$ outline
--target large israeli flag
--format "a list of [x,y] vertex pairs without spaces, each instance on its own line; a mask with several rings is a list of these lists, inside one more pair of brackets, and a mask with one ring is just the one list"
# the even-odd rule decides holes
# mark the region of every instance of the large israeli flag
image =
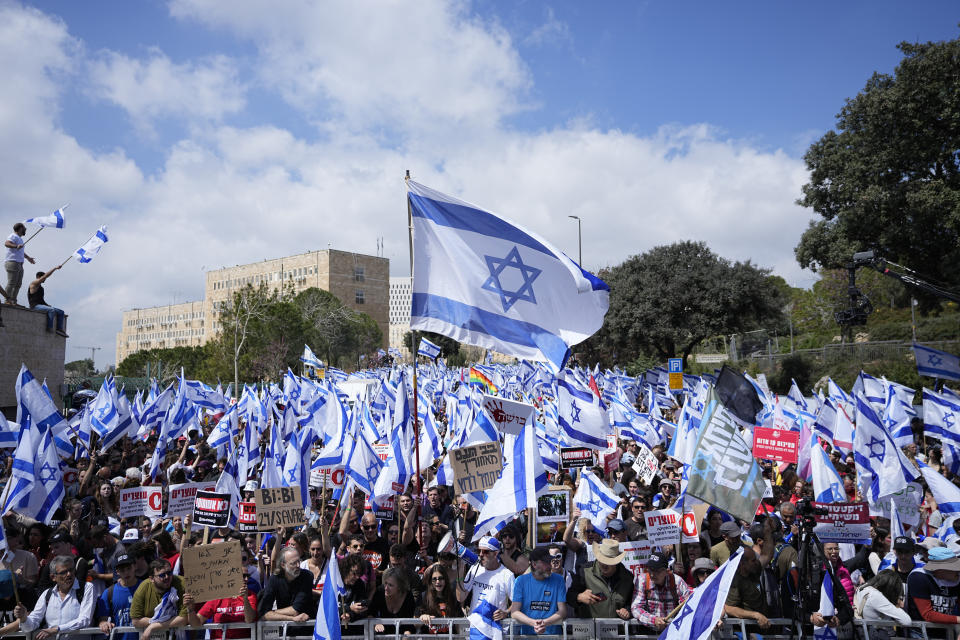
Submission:
[[99,254],[103,246],[108,242],[107,227],[105,225],[100,227],[96,233],[83,245],[77,249],[75,255],[79,263],[88,263]]
[[28,223],[35,223],[42,227],[51,227],[61,229],[63,228],[65,223],[63,210],[65,206],[58,209],[48,216],[42,216],[28,219],[23,222]]
[[815,500],[824,503],[844,502],[847,500],[844,490],[842,480],[830,461],[825,451],[814,438],[810,445],[810,454],[812,478]]
[[857,481],[862,493],[875,503],[882,497],[888,496],[905,488],[917,475],[912,469],[911,464],[881,424],[880,420],[873,408],[863,397],[857,395],[857,417],[853,451],[857,473]]
[[620,498],[595,475],[592,470],[588,468],[583,470],[578,489],[573,498],[574,506],[580,510],[583,517],[589,518],[594,527],[600,530],[605,530],[608,515],[619,506]]
[[431,359],[435,359],[441,354],[441,347],[430,341],[424,337],[421,337],[418,349],[418,355],[421,355]]
[[537,235],[488,212],[409,180],[408,202],[414,231],[414,263],[411,328],[435,332],[462,342],[520,358],[547,362],[558,372],[569,358],[570,347],[583,341],[599,329],[609,305],[609,287]]
[[683,605],[679,613],[662,632],[658,640],[705,640],[709,638],[721,615],[731,584],[744,552],[738,549],[717,571],[713,572]]
[[960,360],[958,356],[914,343],[913,348],[919,375],[950,380],[960,380]]

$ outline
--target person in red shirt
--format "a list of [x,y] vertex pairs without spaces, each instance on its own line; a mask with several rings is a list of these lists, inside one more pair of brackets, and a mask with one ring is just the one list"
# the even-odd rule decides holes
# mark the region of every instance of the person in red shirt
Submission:
[[[210,620],[214,623],[232,623],[239,622],[252,623],[257,620],[257,608],[256,595],[248,592],[247,583],[249,576],[245,566],[243,583],[236,597],[208,601],[196,611],[196,605],[188,606],[188,618],[190,626],[201,626],[205,621]],[[246,639],[251,637],[248,629],[227,629],[226,634],[226,639]],[[210,640],[221,640],[221,630],[210,630]]]

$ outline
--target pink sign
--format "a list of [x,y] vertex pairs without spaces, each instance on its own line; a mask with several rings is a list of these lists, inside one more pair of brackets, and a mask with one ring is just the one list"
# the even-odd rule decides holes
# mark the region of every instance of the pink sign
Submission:
[[754,431],[753,453],[756,458],[797,464],[800,432],[773,428],[756,427]]

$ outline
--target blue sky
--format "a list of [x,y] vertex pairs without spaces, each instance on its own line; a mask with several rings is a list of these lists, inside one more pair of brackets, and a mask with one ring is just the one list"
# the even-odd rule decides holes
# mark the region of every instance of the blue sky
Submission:
[[200,298],[206,268],[248,262],[327,246],[372,253],[381,235],[395,276],[407,272],[402,173],[408,168],[419,181],[503,214],[533,229],[571,254],[576,248],[575,213],[584,219],[584,265],[594,270],[658,245],[685,239],[705,240],[720,255],[769,267],[797,286],[809,286],[816,277],[799,269],[791,253],[811,214],[793,204],[807,176],[801,158],[808,145],[832,126],[845,98],[855,95],[874,71],[891,72],[900,58],[897,42],[956,38],[960,7],[954,2],[645,2],[339,2],[315,3],[190,0],[135,2],[0,2],[0,72],[9,97],[0,113],[0,137],[7,152],[0,168],[0,204],[11,223],[70,202],[68,229],[39,236],[33,249],[44,262],[59,263],[100,224],[109,224],[114,238],[95,263],[66,268],[48,282],[49,299],[71,313],[71,343],[104,346],[96,364],[112,363],[121,310]]

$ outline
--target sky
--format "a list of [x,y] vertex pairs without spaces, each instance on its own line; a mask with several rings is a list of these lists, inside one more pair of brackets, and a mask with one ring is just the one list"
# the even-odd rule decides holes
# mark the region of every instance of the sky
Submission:
[[477,0],[470,2],[176,0],[0,2],[0,215],[6,226],[70,203],[64,230],[46,230],[27,246],[41,270],[61,263],[101,225],[108,225],[110,241],[96,260],[82,265],[72,261],[45,283],[47,301],[70,314],[66,360],[81,359],[97,345],[96,366],[113,364],[122,310],[202,299],[205,271],[328,247],[375,255],[380,237],[394,276],[409,274],[404,171],[420,182],[521,223],[575,257],[581,217],[583,264],[593,272],[660,245],[698,239],[729,260],[749,260],[800,287],[811,287],[817,276],[798,266],[792,251],[813,215],[795,203],[808,176],[802,157],[809,145],[834,126],[836,114],[875,72],[891,73],[901,58],[895,44],[957,38],[960,8],[955,1],[744,2],[550,2]]

